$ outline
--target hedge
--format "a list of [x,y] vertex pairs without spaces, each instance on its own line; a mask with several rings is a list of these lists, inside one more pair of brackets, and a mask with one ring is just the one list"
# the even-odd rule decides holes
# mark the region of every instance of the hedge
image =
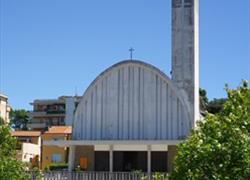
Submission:
[[48,165],[45,169],[47,170],[54,171],[65,169],[68,169],[68,164],[62,163],[56,163]]

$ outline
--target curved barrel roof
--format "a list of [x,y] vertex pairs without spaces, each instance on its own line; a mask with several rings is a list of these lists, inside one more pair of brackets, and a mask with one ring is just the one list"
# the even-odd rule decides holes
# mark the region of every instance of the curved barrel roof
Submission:
[[144,62],[136,60],[125,60],[114,65],[102,72],[90,85],[85,92],[76,110],[73,125],[73,139],[78,140],[170,140],[181,139],[187,135],[191,128],[190,114],[188,105],[178,90],[167,76],[157,68]]

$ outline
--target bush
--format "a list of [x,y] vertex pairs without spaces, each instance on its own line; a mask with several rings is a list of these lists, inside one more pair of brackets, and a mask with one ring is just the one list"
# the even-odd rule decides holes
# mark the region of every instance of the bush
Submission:
[[197,128],[193,130],[189,138],[178,146],[178,152],[175,161],[174,169],[171,175],[170,179],[179,180],[186,179],[184,180],[203,179],[224,179],[238,179],[236,180],[250,179],[250,91],[247,82],[243,81],[243,86],[235,90],[227,89],[228,99],[224,105],[222,111],[219,113],[214,115],[208,114],[204,121],[199,123]]
[[[0,124],[0,179],[3,180],[7,180],[11,179],[16,180],[24,180],[28,179],[28,173],[25,172],[26,168],[25,164],[20,161],[16,160],[16,144],[17,142],[15,138],[11,136],[10,130],[11,130],[9,125],[5,124]],[[0,122],[2,121],[0,117]]]
[[54,171],[63,170],[68,168],[68,164],[62,163],[54,163],[56,164],[51,164],[44,168],[49,171]]

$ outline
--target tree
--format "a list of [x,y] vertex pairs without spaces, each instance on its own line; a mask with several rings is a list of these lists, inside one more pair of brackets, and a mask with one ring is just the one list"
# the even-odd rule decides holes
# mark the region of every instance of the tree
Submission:
[[26,172],[25,174],[25,166],[23,163],[16,160],[15,157],[16,152],[15,151],[16,144],[17,142],[15,138],[11,136],[10,129],[11,128],[7,125],[1,124],[0,127],[0,179],[3,180],[16,179],[21,180],[25,180],[29,178],[27,174]]
[[216,114],[222,111],[224,105],[227,99],[226,98],[222,98],[216,99],[217,98],[213,99],[211,102],[210,100],[207,106],[207,110],[209,113]]
[[1,116],[0,118],[0,126],[5,124],[5,122],[3,118]]
[[29,121],[29,117],[26,110],[20,109],[22,110],[14,110],[10,112],[10,114],[11,124],[15,126],[13,127],[17,130],[27,130],[28,128],[27,129],[27,124]]
[[214,98],[213,100],[209,101],[207,97],[207,93],[205,89],[200,88],[199,90],[200,100],[200,111],[203,116],[206,116],[207,111],[208,112],[212,114],[216,114],[222,111],[224,103],[225,103],[227,99],[225,98]]
[[202,115],[205,115],[207,111],[208,102],[207,93],[205,89],[200,88],[199,91],[200,105],[200,110]]
[[175,159],[174,168],[173,172],[171,174],[170,179],[215,179],[238,179],[236,180],[250,179],[250,90],[248,89],[248,85],[246,81],[244,81],[242,86],[235,90],[231,90],[227,88],[228,99],[220,113],[214,115],[208,114],[204,121],[198,123],[198,127],[192,131],[188,139],[179,145],[177,155]]

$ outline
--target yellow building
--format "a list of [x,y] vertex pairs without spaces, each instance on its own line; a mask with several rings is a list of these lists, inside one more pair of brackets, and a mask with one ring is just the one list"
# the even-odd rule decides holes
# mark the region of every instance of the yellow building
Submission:
[[[68,161],[68,148],[66,147],[49,146],[43,145],[42,148],[42,157],[41,166],[42,170],[44,170],[46,166],[47,166],[53,163],[67,163]],[[42,141],[55,140],[69,140],[71,136],[72,131],[72,127],[70,126],[52,126],[52,127],[42,135]]]

